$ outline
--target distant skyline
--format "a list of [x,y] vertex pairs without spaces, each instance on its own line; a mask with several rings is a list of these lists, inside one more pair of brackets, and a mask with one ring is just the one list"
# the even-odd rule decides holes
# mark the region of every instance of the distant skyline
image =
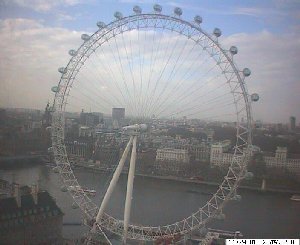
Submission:
[[12,107],[44,109],[48,100],[53,101],[53,94],[49,89],[58,83],[60,76],[56,68],[66,65],[69,59],[68,50],[79,47],[82,42],[80,38],[82,33],[92,33],[97,29],[96,22],[100,20],[106,23],[112,22],[114,11],[119,11],[126,15],[131,14],[133,5],[139,5],[146,12],[152,12],[152,6],[156,3],[162,5],[164,14],[172,14],[174,7],[181,7],[183,11],[183,19],[192,21],[195,15],[200,15],[203,19],[202,28],[210,33],[216,26],[222,30],[221,45],[225,48],[235,45],[240,50],[235,60],[239,68],[249,67],[252,72],[251,76],[246,80],[249,93],[256,93],[260,94],[260,100],[253,104],[254,120],[261,120],[265,122],[277,122],[288,123],[290,116],[295,116],[298,124],[300,119],[300,83],[298,75],[300,56],[300,2],[295,0],[257,1],[210,1],[186,0],[178,1],[122,0],[116,1],[104,0],[100,1],[92,0],[55,0],[51,1],[33,0],[0,0],[0,35],[1,39],[0,48],[0,107]]

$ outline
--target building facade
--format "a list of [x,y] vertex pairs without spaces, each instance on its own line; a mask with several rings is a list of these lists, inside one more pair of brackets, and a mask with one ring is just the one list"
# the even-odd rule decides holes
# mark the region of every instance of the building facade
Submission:
[[289,171],[298,175],[300,175],[300,156],[294,156],[293,158],[288,156],[288,152],[286,147],[277,147],[276,151],[274,156],[264,156],[263,158],[266,164],[266,167],[269,168],[280,168],[284,169],[285,168]]
[[122,119],[123,121],[125,117],[125,108],[112,108],[112,119],[114,127],[115,128],[117,128],[121,126]]
[[65,141],[65,143],[67,150],[68,154],[73,155],[79,157],[85,158],[91,155],[92,148],[90,144],[88,142],[70,141]]
[[157,161],[172,161],[176,162],[189,163],[189,157],[188,150],[180,149],[168,148],[164,148],[162,149],[157,149],[156,158]]
[[296,127],[296,119],[293,115],[292,117],[291,115],[289,125],[289,130],[291,131],[295,131]]
[[[88,126],[89,127],[93,127],[100,123],[100,116],[101,118],[100,114],[102,113],[85,113],[82,109],[82,112],[80,114],[80,125]],[[102,117],[103,119],[103,114]]]
[[[300,175],[300,156],[295,156],[297,155],[292,156],[288,154],[287,147],[277,147],[275,154],[273,153],[264,153],[263,158],[267,168],[277,168],[286,169],[292,173],[297,174],[295,175]],[[234,154],[230,153],[225,153],[222,144],[213,144],[211,147],[210,161],[211,165],[222,167],[226,167],[231,164],[233,157]],[[238,156],[238,160],[242,160],[243,159]],[[257,152],[257,149],[253,149],[256,150]]]
[[183,145],[181,149],[188,150],[189,154],[196,160],[194,161],[205,162],[209,162],[210,160],[210,154],[211,148],[209,145],[205,144],[194,144],[196,145],[190,144],[186,144],[188,145]]
[[222,167],[223,166],[227,166],[232,162],[233,154],[231,153],[225,153],[230,149],[231,145],[231,142],[227,140],[225,140],[225,141],[217,143],[211,145],[210,157],[210,161],[211,165],[214,165]]
[[63,244],[62,231],[62,224],[63,214],[62,212],[48,192],[44,191],[40,192],[36,189],[30,193],[24,194],[22,195],[19,189],[18,185],[14,185],[13,196],[8,198],[0,199],[0,208],[1,212],[0,219],[0,244],[13,244],[17,245],[26,244]]

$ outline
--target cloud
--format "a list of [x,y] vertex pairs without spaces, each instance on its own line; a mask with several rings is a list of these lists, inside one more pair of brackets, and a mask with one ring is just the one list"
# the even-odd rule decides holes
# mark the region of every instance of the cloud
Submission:
[[0,55],[0,79],[2,86],[0,97],[0,106],[43,108],[45,102],[49,99],[51,86],[54,86],[59,81],[59,75],[57,68],[67,63],[68,57],[67,51],[72,48],[78,47],[81,42],[80,37],[80,33],[61,28],[46,28],[41,21],[26,19],[8,19],[0,21],[0,32],[2,41],[0,47],[3,51]]
[[[52,99],[50,88],[58,83],[60,76],[56,68],[66,65],[70,57],[67,53],[69,49],[77,49],[82,43],[80,37],[81,33],[62,28],[44,26],[43,22],[29,19],[8,19],[0,21],[1,48],[0,59],[0,80],[2,89],[0,91],[0,106],[38,108],[42,109],[47,101]],[[264,31],[254,34],[241,33],[222,38],[220,41],[224,47],[228,48],[232,45],[236,45],[239,49],[239,53],[233,58],[240,68],[249,67],[252,71],[251,76],[246,80],[250,94],[256,92],[260,95],[261,99],[254,106],[254,114],[256,119],[262,119],[266,121],[287,121],[291,114],[299,118],[300,90],[298,78],[298,67],[300,52],[300,37],[298,33],[283,35],[277,35]],[[139,82],[142,74],[158,79],[174,44],[168,43],[176,41],[176,36],[168,35],[161,39],[155,37],[155,32],[144,34],[143,30],[138,37],[137,32],[132,31],[124,42],[119,36],[119,53],[113,40],[107,43],[102,53],[98,50],[98,56],[102,58],[101,63],[95,55],[89,59],[78,76],[78,91],[94,94],[94,100],[96,95],[101,96],[112,103],[106,108],[108,112],[111,105],[119,106],[118,102],[122,100],[122,95],[116,92],[117,88],[115,82],[125,91],[122,74],[122,70],[119,64],[118,52],[125,63],[123,68],[130,79],[128,85],[132,90],[131,67],[137,87],[141,86]],[[152,51],[151,40],[155,38],[157,45],[160,41],[161,49],[151,70],[149,62],[142,72],[139,65],[145,61],[139,59],[141,51],[146,60],[151,58]],[[198,58],[198,54],[193,51],[189,57],[187,53],[183,54],[187,63],[177,63],[182,70],[189,67],[188,62],[199,59],[199,68],[208,71],[212,65],[204,59]],[[186,90],[185,86],[190,85],[200,86],[192,76],[184,78],[174,76],[176,82],[183,82],[177,95]],[[177,68],[172,71],[172,66],[166,68],[166,72],[161,80],[158,89],[163,89],[168,82],[169,74],[176,75]],[[171,60],[174,65],[186,40],[180,39],[178,45],[174,50],[175,58]],[[209,80],[218,78],[212,73],[204,78],[207,83],[207,90],[215,88],[215,84]],[[181,102],[202,101],[202,97],[195,93],[197,96]],[[139,38],[144,38],[144,43],[136,44]],[[200,71],[194,67],[196,74],[201,75]],[[73,98],[74,103],[81,104]],[[128,58],[126,52],[131,53]],[[98,85],[100,89],[93,89]],[[192,46],[187,46],[188,51]],[[170,89],[167,94],[172,94]],[[86,86],[90,80],[90,86]],[[196,91],[196,87],[190,91]],[[200,95],[206,95],[201,91]],[[105,105],[104,100],[100,104]],[[214,101],[214,105],[219,101]]]
[[249,8],[243,7],[244,8],[239,7],[234,10],[234,14],[245,15],[254,16],[256,17],[261,15],[263,11],[262,9],[256,8],[251,8],[247,7]]
[[242,33],[233,35],[224,39],[224,45],[236,45],[239,49],[239,53],[235,58],[236,62],[240,68],[249,67],[252,71],[251,77],[247,81],[250,93],[257,92],[261,95],[261,100],[254,105],[256,118],[271,121],[280,121],[287,122],[289,116],[294,115],[298,118],[300,118],[298,106],[300,103],[300,83],[298,77],[298,67],[300,51],[300,36],[297,32],[283,35],[278,35],[265,31],[255,34],[248,34]]
[[84,3],[90,2],[92,1],[76,0],[53,0],[49,1],[41,0],[4,0],[4,4],[7,5],[15,5],[21,7],[32,9],[38,12],[47,12],[58,6],[72,6]]
[[60,21],[71,21],[77,19],[73,16],[69,15],[62,12],[61,13],[57,13],[57,20]]

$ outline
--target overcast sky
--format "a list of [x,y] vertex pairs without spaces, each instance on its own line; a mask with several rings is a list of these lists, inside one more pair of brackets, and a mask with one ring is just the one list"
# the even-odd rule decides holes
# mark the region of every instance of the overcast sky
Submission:
[[53,94],[49,89],[59,82],[60,75],[57,71],[58,67],[65,66],[70,58],[67,52],[71,49],[77,49],[82,43],[80,37],[82,33],[92,33],[97,30],[96,22],[100,20],[108,23],[112,21],[114,12],[119,11],[126,15],[131,14],[133,5],[140,5],[144,12],[153,12],[152,7],[154,3],[162,4],[164,14],[172,13],[175,6],[182,7],[184,20],[193,20],[195,15],[201,15],[203,19],[202,29],[211,32],[216,26],[222,30],[221,44],[225,47],[238,46],[239,52],[235,59],[239,68],[249,67],[252,72],[251,76],[246,80],[249,93],[257,92],[260,96],[260,101],[253,105],[254,118],[269,122],[288,122],[290,116],[296,116],[298,125],[300,118],[300,81],[298,77],[300,58],[300,1],[296,0],[256,1],[237,1],[187,0],[159,1],[141,0],[137,1],[129,0],[53,0],[49,1],[37,0],[0,0],[0,86],[0,107],[19,107],[43,109],[48,101],[53,99]]

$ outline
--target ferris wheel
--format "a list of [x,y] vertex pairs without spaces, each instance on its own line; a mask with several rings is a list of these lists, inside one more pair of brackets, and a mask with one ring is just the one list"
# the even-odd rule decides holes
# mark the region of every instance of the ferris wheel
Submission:
[[[82,34],[83,43],[78,49],[69,51],[70,59],[66,66],[58,69],[61,75],[58,85],[51,88],[55,94],[51,126],[52,148],[61,177],[66,186],[80,186],[70,164],[65,144],[65,112],[85,110],[98,111],[109,114],[112,108],[117,107],[126,108],[126,113],[131,119],[132,125],[123,128],[129,139],[100,207],[80,188],[70,192],[74,200],[90,222],[93,232],[108,231],[122,237],[124,243],[129,240],[155,241],[166,238],[178,238],[197,229],[204,231],[207,223],[220,214],[225,204],[233,198],[239,199],[236,190],[241,180],[250,175],[246,168],[251,152],[251,127],[252,123],[251,102],[260,99],[257,94],[249,95],[244,79],[252,74],[249,68],[238,69],[233,58],[239,52],[235,45],[226,50],[220,46],[221,30],[216,27],[211,35],[202,29],[202,18],[196,15],[193,21],[182,20],[182,10],[176,7],[171,15],[162,14],[162,6],[155,4],[151,13],[142,13],[141,7],[135,6],[132,15],[124,17],[119,11],[114,14],[115,20],[108,24],[97,22],[98,29],[94,34]],[[228,171],[218,189],[206,203],[188,216],[172,224],[156,226],[130,224],[130,218],[133,184],[137,154],[137,143],[144,132],[149,130],[150,121],[180,121],[197,118],[203,122],[234,122],[236,130],[236,140],[233,150],[233,154]],[[123,220],[118,219],[105,212],[110,198],[128,155],[130,154],[130,160],[124,216]]]

